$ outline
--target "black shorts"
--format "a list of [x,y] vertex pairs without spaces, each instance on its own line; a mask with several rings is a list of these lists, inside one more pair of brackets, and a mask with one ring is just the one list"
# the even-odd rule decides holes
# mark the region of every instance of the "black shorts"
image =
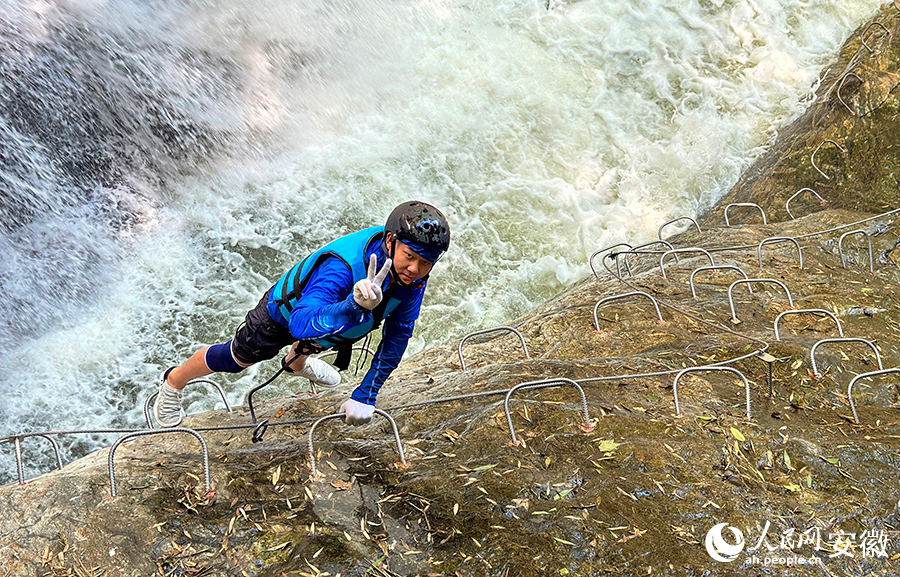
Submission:
[[[288,329],[273,319],[268,312],[267,307],[269,293],[267,292],[262,298],[254,309],[248,312],[243,323],[238,327],[232,342],[232,352],[237,361],[243,364],[253,364],[274,358],[286,346],[291,345],[297,341]],[[323,348],[312,343],[304,342],[300,345],[308,345],[309,352],[317,352]]]

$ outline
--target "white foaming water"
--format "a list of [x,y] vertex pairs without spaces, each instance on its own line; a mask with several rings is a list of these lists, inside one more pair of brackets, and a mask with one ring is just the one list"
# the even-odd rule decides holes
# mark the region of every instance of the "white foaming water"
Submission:
[[[123,137],[154,162],[135,162],[129,149],[104,192],[32,221],[0,237],[7,300],[20,313],[3,316],[0,358],[0,432],[142,425],[141,404],[165,367],[181,361],[202,344],[227,340],[241,319],[284,269],[335,236],[380,223],[395,204],[415,197],[441,207],[452,223],[453,249],[435,269],[411,351],[458,338],[470,330],[507,323],[589,272],[586,259],[597,249],[618,242],[647,242],[663,221],[705,210],[730,187],[786,120],[799,112],[837,48],[881,4],[872,0],[803,2],[781,0],[629,3],[610,0],[516,2],[425,1],[391,5],[344,0],[325,5],[290,2],[72,2],[54,10],[20,1],[12,14],[22,62],[36,57],[34,47],[54,42],[60,28],[95,50],[85,51],[102,86],[122,91],[123,116],[137,119]],[[71,276],[85,290],[67,292],[49,317],[29,299],[47,284],[65,286]],[[235,404],[276,366],[272,363],[223,382]],[[37,159],[31,171],[40,196],[79,189],[62,176],[45,176]],[[110,440],[102,437],[61,438],[69,458]],[[215,398],[198,386],[188,394],[191,410],[213,408]],[[19,142],[21,156],[30,158],[32,143],[12,133],[3,144]],[[5,134],[17,110],[6,106],[0,127]],[[28,452],[39,466],[49,462],[40,448]],[[135,70],[145,70],[150,85],[135,81]],[[66,240],[62,254],[41,251]],[[25,326],[38,317],[40,328]]]

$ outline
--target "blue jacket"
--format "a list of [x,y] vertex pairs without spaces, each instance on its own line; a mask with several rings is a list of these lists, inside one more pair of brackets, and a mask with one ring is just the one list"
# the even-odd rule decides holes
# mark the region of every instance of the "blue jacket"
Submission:
[[400,362],[418,317],[427,282],[424,278],[411,288],[384,279],[382,305],[373,312],[360,307],[352,297],[353,284],[365,277],[369,256],[375,253],[379,270],[387,258],[382,247],[383,227],[372,227],[340,238],[326,245],[287,271],[270,290],[267,310],[272,318],[290,330],[291,334],[300,341],[315,343],[327,349],[341,344],[355,341],[377,328],[379,314],[383,312],[382,340],[376,351],[369,370],[351,397],[359,402],[374,405],[379,389]]

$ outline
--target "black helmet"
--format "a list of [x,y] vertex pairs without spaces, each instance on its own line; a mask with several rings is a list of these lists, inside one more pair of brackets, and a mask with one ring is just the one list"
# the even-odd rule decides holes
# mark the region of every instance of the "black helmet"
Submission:
[[401,204],[394,209],[387,219],[385,226],[385,232],[390,232],[396,238],[411,248],[418,255],[432,263],[436,262],[449,247],[450,241],[450,232],[448,223],[444,215],[435,206],[419,201],[410,201]]

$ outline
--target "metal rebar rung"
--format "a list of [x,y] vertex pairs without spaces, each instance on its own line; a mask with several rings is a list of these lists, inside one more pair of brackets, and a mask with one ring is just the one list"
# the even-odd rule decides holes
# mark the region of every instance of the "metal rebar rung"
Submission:
[[698,233],[702,233],[701,229],[697,223],[694,219],[688,216],[682,216],[669,221],[660,226],[658,230],[658,239],[663,240],[662,236],[662,232],[665,227],[682,220],[687,220],[691,222],[696,228]]
[[664,260],[667,255],[677,255],[677,253],[692,252],[696,252],[703,253],[709,260],[711,266],[715,266],[715,263],[710,253],[706,250],[699,247],[687,247],[683,248],[680,248],[667,251],[661,255],[659,263],[660,268],[663,278],[667,278],[664,266]]
[[774,330],[777,341],[780,341],[780,336],[778,326],[778,324],[782,317],[793,314],[803,314],[807,313],[814,314],[825,314],[835,321],[840,337],[844,336],[841,323],[837,317],[833,312],[823,309],[802,309],[800,310],[793,310],[780,313],[776,318],[774,322]]
[[762,268],[762,257],[761,253],[762,247],[766,244],[772,244],[782,242],[792,242],[795,246],[798,252],[799,267],[802,271],[803,267],[803,260],[802,251],[798,241],[794,238],[790,237],[779,236],[777,237],[769,237],[760,242],[758,246],[758,259],[759,267]]
[[202,456],[203,460],[205,488],[207,492],[211,491],[211,485],[207,444],[201,435],[193,429],[176,427],[176,428],[143,431],[131,433],[120,438],[113,444],[110,450],[108,458],[108,467],[110,483],[111,497],[117,497],[115,476],[114,459],[115,453],[118,447],[125,442],[140,437],[145,436],[175,433],[186,433],[191,435],[198,439],[202,447]]
[[[732,265],[718,265],[716,266],[707,266],[698,268],[693,271],[690,277],[690,285],[693,297],[697,298],[694,282],[694,278],[696,274],[703,271],[720,270],[734,270],[740,273],[744,279],[749,279],[748,275],[743,270],[736,266]],[[748,286],[748,289],[752,295],[752,288]]]
[[660,322],[664,322],[660,309],[656,300],[654,297],[645,292],[638,291],[631,292],[604,298],[597,302],[594,308],[593,315],[597,332],[601,331],[597,312],[599,307],[604,303],[632,296],[643,296],[651,300],[655,308],[657,316]]
[[[314,439],[313,435],[316,427],[321,423],[330,420],[344,417],[346,413],[337,413],[320,418],[314,423],[310,429],[308,439],[308,451],[311,469],[311,476],[313,477],[317,475],[314,446]],[[379,409],[374,409],[374,413],[380,415],[389,421],[395,438],[400,459],[402,465],[408,465],[406,460],[398,430],[394,419],[387,413]]]
[[[870,29],[874,26],[880,26],[887,34],[889,36],[893,33],[883,24],[879,22],[875,21],[870,23],[860,35],[860,40],[862,45],[868,50],[870,55],[874,54],[874,49],[868,46],[865,40],[865,36],[869,29]],[[896,1],[895,1],[894,4],[896,8]]]
[[767,222],[765,213],[762,207],[755,203],[731,203],[726,206],[724,210],[724,218],[727,226],[731,226],[728,217],[728,212],[729,208],[734,207],[754,207],[760,211],[764,226]]
[[702,366],[700,367],[693,367],[684,369],[676,375],[673,386],[676,411],[676,415],[681,416],[677,385],[679,380],[683,375],[691,372],[712,371],[724,371],[731,372],[738,375],[744,383],[746,394],[746,408],[747,420],[752,420],[751,411],[750,384],[743,373],[738,370],[731,367],[711,366]]
[[793,301],[790,292],[785,284],[780,281],[773,279],[756,278],[752,279],[741,279],[732,283],[728,290],[729,303],[731,308],[732,320],[737,320],[733,298],[733,288],[739,284],[748,284],[754,282],[772,283],[777,284],[783,288],[788,298],[789,306],[793,308]]
[[826,139],[815,149],[811,156],[811,163],[814,168],[823,176],[830,181],[831,177],[824,173],[815,163],[815,156],[821,147],[826,143],[831,143],[835,145],[842,153],[846,153],[846,150],[837,143],[830,139]]
[[515,434],[512,418],[509,408],[509,402],[512,395],[515,391],[522,389],[532,390],[560,386],[572,386],[576,388],[580,396],[582,405],[583,419],[582,430],[589,432],[593,428],[590,423],[590,419],[585,395],[581,385],[570,379],[559,378],[522,383],[511,388],[507,393],[504,402],[504,409],[510,431],[511,438],[511,442],[514,446],[519,444]]
[[849,111],[852,116],[856,116],[856,113],[843,99],[840,92],[844,82],[849,76],[853,76],[857,78],[862,85],[863,81],[856,73],[850,72],[842,77],[839,83],[837,88],[836,93],[838,99],[845,108]]
[[21,441],[26,438],[35,437],[43,438],[49,442],[54,452],[57,463],[57,469],[62,469],[63,465],[59,445],[54,439],[47,434],[43,433],[28,433],[30,434],[14,435],[2,440],[2,442],[11,442],[14,446],[14,450],[16,462],[18,483],[23,485],[26,480],[24,477],[24,462],[21,447]]
[[824,198],[821,196],[814,190],[810,188],[802,188],[789,198],[787,200],[785,204],[785,208],[788,214],[791,219],[795,219],[789,208],[789,205],[792,200],[803,192],[807,191],[812,192],[822,203],[826,202]]
[[838,247],[841,260],[842,268],[846,268],[846,258],[842,246],[845,237],[857,234],[861,234],[866,238],[868,245],[870,273],[874,274],[874,255],[871,237],[866,231],[859,229],[842,234],[839,240]]
[[893,373],[900,373],[900,368],[892,368],[888,369],[883,369],[858,375],[852,379],[849,385],[847,394],[854,418],[856,424],[859,425],[859,421],[852,395],[852,390],[855,383],[862,378],[866,378]]
[[821,345],[829,343],[850,342],[859,342],[865,344],[871,348],[876,356],[876,360],[878,364],[879,370],[883,370],[882,360],[876,346],[869,340],[861,338],[830,338],[817,341],[812,347],[810,352],[813,375],[816,379],[821,376],[817,369],[816,358],[815,356],[817,348]]
[[458,346],[458,354],[463,373],[466,371],[466,367],[462,352],[462,347],[465,341],[471,337],[499,331],[511,332],[518,336],[521,342],[526,358],[530,360],[530,357],[524,337],[519,331],[512,327],[504,326],[478,331],[465,335],[461,340]]
[[[632,249],[631,245],[627,243],[620,243],[601,249],[592,254],[589,260],[589,267],[596,278],[599,278],[599,275],[594,267],[593,263],[594,257],[603,253],[622,246]],[[621,278],[621,273],[620,264],[618,258],[618,253],[615,255],[618,277]],[[626,258],[626,268],[631,276],[631,271]]]

